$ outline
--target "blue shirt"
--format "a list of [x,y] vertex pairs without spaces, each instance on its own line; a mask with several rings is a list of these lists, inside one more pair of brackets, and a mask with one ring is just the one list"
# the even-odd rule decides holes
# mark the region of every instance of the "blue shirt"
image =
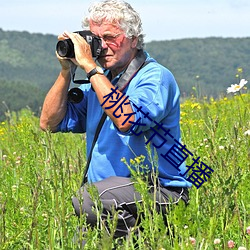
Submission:
[[[146,143],[150,145],[152,154],[156,151],[157,153],[157,169],[162,186],[190,187],[192,184],[179,174],[185,173],[186,167],[184,161],[178,169],[166,159],[166,155],[173,145],[180,143],[180,108],[179,99],[180,93],[176,82],[171,72],[147,55],[148,64],[140,70],[137,73],[123,92],[128,98],[135,113],[135,122],[127,133],[120,132],[109,117],[106,118],[93,151],[88,173],[88,182],[94,182],[99,181],[111,176],[117,176],[130,177],[130,171],[121,159],[125,158],[128,163],[137,156],[144,155],[146,158],[143,164],[152,169],[152,161],[146,148]],[[58,131],[81,133],[86,132],[87,137],[87,155],[89,155],[90,150],[97,126],[102,115],[103,110],[90,84],[84,84],[79,87],[83,90],[84,96],[83,100],[77,104],[68,102],[67,113],[63,120],[58,127]],[[112,82],[114,86],[120,76],[119,74]],[[128,117],[124,115],[124,120]]]

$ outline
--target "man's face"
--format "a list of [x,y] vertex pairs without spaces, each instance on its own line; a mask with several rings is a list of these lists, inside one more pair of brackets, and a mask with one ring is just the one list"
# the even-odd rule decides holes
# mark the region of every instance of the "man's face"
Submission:
[[101,25],[90,21],[90,29],[92,33],[101,38],[103,51],[101,55],[98,59],[98,61],[104,68],[109,69],[113,71],[121,72],[129,63],[133,58],[135,54],[137,39],[130,39],[126,37],[123,30],[122,30],[116,25],[104,21]]

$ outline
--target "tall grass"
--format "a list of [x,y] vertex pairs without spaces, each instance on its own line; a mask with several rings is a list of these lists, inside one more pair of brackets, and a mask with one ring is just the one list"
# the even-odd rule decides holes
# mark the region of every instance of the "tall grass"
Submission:
[[[190,191],[190,204],[186,206],[180,204],[171,208],[167,216],[168,225],[163,224],[163,217],[155,212],[154,204],[147,194],[147,188],[142,181],[138,188],[143,195],[143,203],[139,205],[139,209],[144,215],[141,219],[140,228],[135,228],[126,239],[112,240],[112,233],[115,229],[116,221],[107,220],[111,232],[111,236],[103,229],[101,221],[99,229],[90,229],[85,233],[87,241],[86,249],[140,249],[228,249],[228,240],[234,240],[236,250],[240,245],[250,249],[250,235],[246,234],[246,229],[250,224],[250,139],[246,132],[250,130],[249,94],[216,100],[197,100],[193,98],[185,101],[181,106],[182,138],[188,149],[214,170],[210,179],[199,188],[193,187]],[[81,220],[76,219],[71,203],[71,198],[79,188],[85,163],[85,141],[82,134],[53,134],[40,132],[37,119],[28,108],[17,114],[13,113],[6,113],[6,120],[0,124],[0,249],[80,249],[79,238],[82,234],[77,233],[76,228],[86,224],[83,216]],[[138,158],[126,164],[133,166],[143,164],[142,158]],[[97,198],[97,211],[102,208]],[[220,243],[214,244],[214,239],[220,239]],[[187,164],[192,161],[188,157]]]

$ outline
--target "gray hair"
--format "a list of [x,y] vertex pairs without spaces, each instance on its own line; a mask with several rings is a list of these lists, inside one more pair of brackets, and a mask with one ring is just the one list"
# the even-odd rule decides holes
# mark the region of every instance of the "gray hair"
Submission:
[[127,38],[131,38],[136,37],[138,38],[137,49],[143,49],[144,45],[144,36],[142,33],[142,23],[139,14],[132,8],[130,4],[124,1],[118,0],[105,0],[100,2],[94,3],[89,9],[89,15],[84,18],[82,24],[82,28],[89,28],[89,24],[90,20],[99,24],[101,24],[104,19],[111,23],[115,23],[124,31]]

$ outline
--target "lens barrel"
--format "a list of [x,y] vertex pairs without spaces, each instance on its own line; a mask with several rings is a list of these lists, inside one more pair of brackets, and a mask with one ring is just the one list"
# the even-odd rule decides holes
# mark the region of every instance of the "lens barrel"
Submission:
[[74,58],[75,56],[74,50],[74,46],[71,40],[69,39],[65,39],[67,40],[58,41],[57,45],[56,46],[56,50],[59,56],[63,57]]

